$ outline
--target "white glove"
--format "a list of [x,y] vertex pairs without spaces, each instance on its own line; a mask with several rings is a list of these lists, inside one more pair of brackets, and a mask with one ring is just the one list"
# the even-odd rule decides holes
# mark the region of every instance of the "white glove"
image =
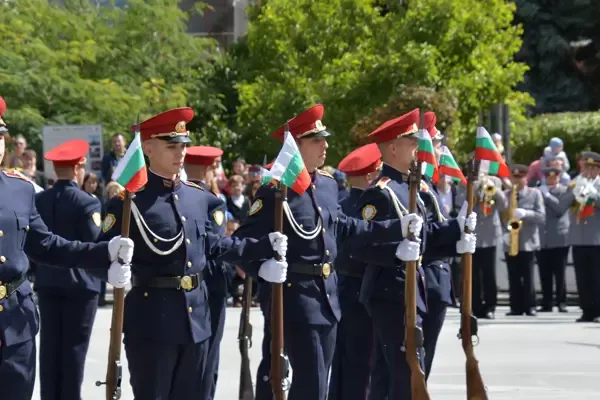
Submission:
[[130,264],[132,260],[134,246],[134,242],[128,238],[123,238],[120,236],[116,236],[109,241],[108,247],[109,255],[109,259],[111,262],[118,261],[124,264]]
[[467,218],[467,208],[468,204],[465,200],[460,210],[456,219],[459,225],[461,231],[465,231],[465,226],[472,232],[475,230],[477,222],[477,214],[473,211]]
[[527,212],[525,209],[521,208],[516,208],[514,211],[514,218],[520,220],[524,218],[526,216]]
[[419,237],[421,233],[423,225],[423,219],[420,215],[414,214],[409,214],[402,216],[401,221],[401,229],[403,237],[407,239],[409,232],[415,236],[413,237]]
[[460,240],[456,244],[457,253],[460,254],[468,253],[473,254],[476,248],[476,235],[471,233],[463,233]]
[[539,188],[543,196],[545,197],[549,195],[549,189],[547,185],[541,185]]
[[279,232],[271,232],[268,236],[273,249],[281,258],[285,259],[287,251],[287,242],[288,240],[287,236]]
[[263,262],[258,272],[258,276],[264,279],[265,281],[273,283],[283,283],[287,278],[287,271],[288,265],[286,261],[278,261],[273,258]]
[[131,270],[130,265],[123,265],[116,261],[113,261],[108,271],[108,283],[117,288],[123,288],[128,285],[131,279]]
[[396,251],[396,257],[403,261],[415,261],[419,260],[420,256],[420,240],[416,241],[412,241],[405,238],[399,245]]

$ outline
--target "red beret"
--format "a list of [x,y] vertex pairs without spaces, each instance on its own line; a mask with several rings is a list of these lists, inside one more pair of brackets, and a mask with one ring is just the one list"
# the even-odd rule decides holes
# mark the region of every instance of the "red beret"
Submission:
[[[190,143],[189,132],[186,126],[194,117],[194,113],[192,109],[188,107],[182,107],[173,109],[167,111],[150,118],[140,123],[140,132],[142,141],[154,138],[160,139],[172,143]],[[138,125],[132,125],[131,130],[135,131]]]
[[381,166],[381,154],[379,148],[374,142],[354,150],[343,159],[338,166],[338,169],[349,176],[359,176],[374,172]]
[[283,140],[286,127],[288,125],[291,134],[296,138],[325,137],[330,136],[330,133],[326,131],[326,128],[321,121],[324,114],[324,105],[318,104],[309,108],[297,116],[291,119],[285,124],[272,134],[272,138],[278,138]]
[[367,136],[376,143],[383,143],[404,136],[411,136],[417,132],[418,128],[417,124],[419,123],[420,113],[419,108],[412,111],[397,118],[387,121],[370,134]]
[[208,146],[194,146],[188,148],[186,153],[185,162],[186,163],[194,165],[202,165],[209,166],[214,164],[215,160],[223,154],[223,150],[216,147]]
[[89,152],[89,145],[87,141],[83,140],[71,140],[60,145],[52,149],[45,154],[44,158],[49,161],[53,162],[54,168],[71,167],[80,164],[85,163],[86,160],[84,156]]
[[428,131],[430,136],[432,140],[440,140],[444,137],[441,133],[436,127],[436,122],[437,122],[435,113],[430,111],[424,114],[424,128]]

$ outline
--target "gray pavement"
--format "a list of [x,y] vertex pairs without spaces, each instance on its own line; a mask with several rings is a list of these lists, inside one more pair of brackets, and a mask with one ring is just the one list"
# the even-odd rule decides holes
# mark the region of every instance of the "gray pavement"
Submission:
[[[480,323],[480,342],[476,349],[484,381],[488,387],[490,399],[497,400],[538,399],[557,400],[591,400],[600,398],[600,324],[574,324],[574,319],[580,314],[573,306],[568,314],[543,314],[535,318],[523,317],[504,317],[506,309],[502,308],[497,311],[498,319],[494,321],[484,321]],[[457,309],[451,309],[447,321],[442,331],[429,386],[432,399],[462,400],[466,398],[465,390],[464,355],[456,335],[459,325],[459,315]],[[102,308],[98,312],[88,356],[82,397],[86,400],[104,400],[104,388],[96,388],[95,381],[105,377],[111,313],[111,308]],[[227,312],[225,334],[221,350],[222,356],[216,400],[237,400],[240,359],[237,346],[237,332],[240,310],[231,308]],[[262,338],[263,320],[259,308],[252,308],[251,319],[254,329],[254,345],[251,351],[252,368],[255,372],[260,358],[260,345]],[[128,382],[127,364],[125,359],[123,400],[133,399]],[[34,399],[40,399],[37,385]]]

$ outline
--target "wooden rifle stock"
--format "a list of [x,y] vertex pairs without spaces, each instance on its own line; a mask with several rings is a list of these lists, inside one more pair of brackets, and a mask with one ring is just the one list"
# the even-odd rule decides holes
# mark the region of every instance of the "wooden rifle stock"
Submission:
[[[272,284],[271,313],[271,329],[272,333],[271,346],[271,366],[270,370],[271,376],[271,383],[273,394],[275,400],[285,400],[286,396],[283,383],[287,376],[287,359],[284,352],[283,297],[283,284]],[[275,216],[274,228],[276,232],[283,232],[283,203],[287,197],[287,186],[281,185],[280,190],[277,191],[275,202]]]
[[250,367],[249,350],[252,346],[252,326],[250,322],[250,310],[252,299],[252,279],[246,274],[243,291],[242,304],[242,312],[240,318],[240,325],[238,337],[241,360],[239,396],[239,400],[255,400],[252,378],[252,373]]
[[[466,372],[467,400],[486,400],[488,399],[485,387],[479,368],[478,361],[475,357],[473,346],[472,337],[477,335],[477,319],[472,316],[472,254],[465,252],[462,256],[463,281],[462,288],[461,319],[461,326],[459,335],[466,358]],[[468,165],[467,188],[467,216],[473,212],[474,196],[474,183],[478,170],[478,164],[476,160],[471,160]],[[465,232],[470,233],[468,228],[465,227]]]
[[[406,356],[411,372],[411,382],[412,400],[429,400],[430,398],[427,388],[425,375],[419,362],[418,352],[418,348],[423,346],[423,334],[421,329],[417,325],[417,261],[408,261],[406,265],[405,290],[405,346]],[[417,213],[417,198],[421,177],[421,163],[417,162],[413,167],[410,173],[409,182],[409,213]],[[415,238],[409,233],[409,240],[415,240]]]
[[[104,382],[97,381],[96,386],[106,385],[106,400],[119,400],[121,397],[122,371],[121,356],[121,349],[124,313],[124,306],[125,288],[114,288],[114,299],[110,332],[110,339],[108,359],[106,381]],[[131,203],[134,196],[133,193],[126,191],[126,195],[123,204],[122,214],[121,237],[125,238],[129,237],[131,211]]]

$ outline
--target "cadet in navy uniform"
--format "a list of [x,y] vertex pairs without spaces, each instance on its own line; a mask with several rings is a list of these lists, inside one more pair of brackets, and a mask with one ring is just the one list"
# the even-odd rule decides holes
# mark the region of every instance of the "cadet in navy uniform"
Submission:
[[[98,296],[100,289],[100,279],[82,269],[58,269],[41,265],[37,268],[35,288],[38,294],[38,303],[41,322],[40,335],[40,391],[42,400],[57,400],[80,399],[86,356],[98,304]],[[96,242],[101,230],[101,203],[96,197],[80,189],[85,172],[85,156],[90,148],[85,140],[73,140],[64,143],[51,150],[45,155],[45,159],[53,163],[57,180],[52,188],[36,195],[36,205],[42,219],[51,231],[69,240],[79,240],[87,242]]]
[[[375,400],[385,398],[392,400],[411,398],[410,379],[410,371],[403,348],[405,334],[404,317],[405,313],[404,302],[405,271],[403,262],[419,260],[422,250],[434,251],[438,254],[450,255],[472,250],[475,242],[475,235],[463,233],[465,224],[473,229],[476,219],[473,212],[467,219],[463,213],[455,220],[441,222],[428,221],[423,227],[423,231],[416,235],[419,241],[402,240],[395,256],[369,265],[366,270],[361,289],[360,299],[365,305],[372,318],[375,336],[373,365],[369,398]],[[416,153],[418,141],[415,135],[420,111],[416,109],[398,118],[386,122],[368,136],[379,146],[384,164],[380,175],[373,185],[364,192],[359,202],[362,217],[366,220],[383,220],[391,218],[400,218],[408,213],[407,209],[409,196],[408,174]],[[417,273],[417,325],[421,326],[423,316],[427,311],[427,296],[424,269],[419,265]],[[427,215],[423,201],[419,198],[418,207],[420,215]],[[419,358],[423,368],[423,349],[419,348]],[[427,242],[431,248],[424,246]]]
[[[224,264],[209,260],[205,269],[205,276],[208,293],[208,299],[211,317],[211,327],[212,335],[209,340],[209,345],[206,368],[204,373],[201,394],[199,398],[205,400],[212,400],[215,396],[220,354],[220,346],[224,331],[228,277]],[[189,181],[197,184],[210,193],[206,183],[211,181],[214,175],[213,168],[216,159],[222,156],[223,150],[210,146],[194,146],[187,149],[185,160],[185,169]],[[225,214],[226,204],[218,197],[214,195],[209,207],[209,219],[211,217],[213,232],[224,236],[226,227]]]
[[[128,239],[117,237],[106,243],[93,244],[75,241],[71,242],[51,233],[40,217],[35,205],[35,192],[32,183],[18,175],[0,171],[0,391],[2,399],[31,399],[34,387],[36,366],[35,336],[38,330],[38,318],[31,285],[26,276],[29,263],[28,257],[37,263],[59,267],[82,267],[87,269],[96,268],[99,272],[108,270],[108,280],[111,284],[122,287],[128,283],[130,275],[129,266],[122,266],[115,260],[120,259],[127,263],[132,259],[133,243]],[[5,128],[0,130],[0,164],[4,156],[5,144],[8,133],[1,118],[0,125]],[[4,101],[0,97],[0,117],[5,109]]]
[[[325,400],[328,388],[328,374],[332,363],[335,344],[337,323],[341,316],[337,292],[337,275],[333,266],[337,253],[337,240],[348,240],[348,244],[364,261],[384,259],[393,255],[398,247],[397,243],[383,243],[392,240],[400,241],[400,220],[377,224],[371,224],[344,215],[337,201],[338,185],[332,176],[318,169],[325,161],[328,144],[326,138],[329,134],[321,121],[324,112],[323,105],[315,105],[288,122],[290,133],[295,138],[306,168],[311,176],[312,184],[304,194],[300,195],[288,190],[288,201],[284,205],[284,232],[290,236],[289,260],[289,278],[284,287],[284,342],[293,372],[289,400]],[[260,236],[273,229],[276,185],[262,185],[256,196],[247,219],[237,231],[235,235],[248,236]],[[259,369],[258,380],[267,381],[269,368],[264,361],[269,356],[264,354]],[[243,264],[249,275],[256,275],[254,264]],[[272,135],[276,138],[283,139],[286,124]],[[410,221],[419,222],[417,215],[411,215],[404,219],[407,229]],[[264,324],[270,324],[268,305],[260,305],[267,311]],[[268,352],[268,347],[263,345],[263,353]]]
[[[422,264],[425,275],[425,282],[427,290],[427,312],[423,317],[424,350],[425,354],[424,360],[426,377],[429,378],[439,335],[443,326],[448,306],[457,304],[453,286],[451,266],[452,259],[448,257],[455,254],[438,254],[430,245],[423,255]],[[426,221],[441,224],[449,219],[449,215],[441,206],[441,201],[431,179],[424,175],[420,190],[420,196],[425,204],[427,215]],[[443,136],[436,126],[436,117],[434,112],[426,112],[425,117],[425,128],[434,142],[441,143]],[[461,212],[466,213],[465,203]],[[440,154],[436,153],[438,161]],[[439,151],[439,147],[435,149]]]
[[[197,399],[201,390],[211,336],[210,310],[204,274],[207,259],[237,263],[260,261],[259,275],[267,281],[282,282],[286,279],[287,265],[284,258],[288,239],[280,233],[271,233],[259,240],[226,238],[214,231],[214,215],[210,215],[216,197],[197,184],[178,180],[190,138],[186,125],[194,116],[192,108],[184,107],[167,111],[140,123],[140,130],[143,150],[149,161],[148,181],[145,187],[138,191],[132,203],[132,220],[130,236],[138,245],[132,264],[133,288],[126,296],[124,316],[124,342],[134,396],[138,399]],[[119,232],[122,210],[122,199],[117,197],[108,202],[101,238],[110,238]],[[274,261],[274,251],[284,257],[283,261]]]
[[[336,269],[338,276],[338,293],[342,317],[338,326],[336,345],[329,386],[328,400],[364,400],[368,389],[370,373],[370,363],[373,335],[372,321],[363,304],[359,302],[359,294],[366,265],[350,257],[350,248],[341,248],[336,261]],[[349,193],[340,203],[342,211],[348,216],[360,218],[357,206],[360,196],[378,174],[382,164],[380,152],[376,144],[372,143],[361,147],[353,151],[340,162],[338,169],[347,176],[351,186]]]

